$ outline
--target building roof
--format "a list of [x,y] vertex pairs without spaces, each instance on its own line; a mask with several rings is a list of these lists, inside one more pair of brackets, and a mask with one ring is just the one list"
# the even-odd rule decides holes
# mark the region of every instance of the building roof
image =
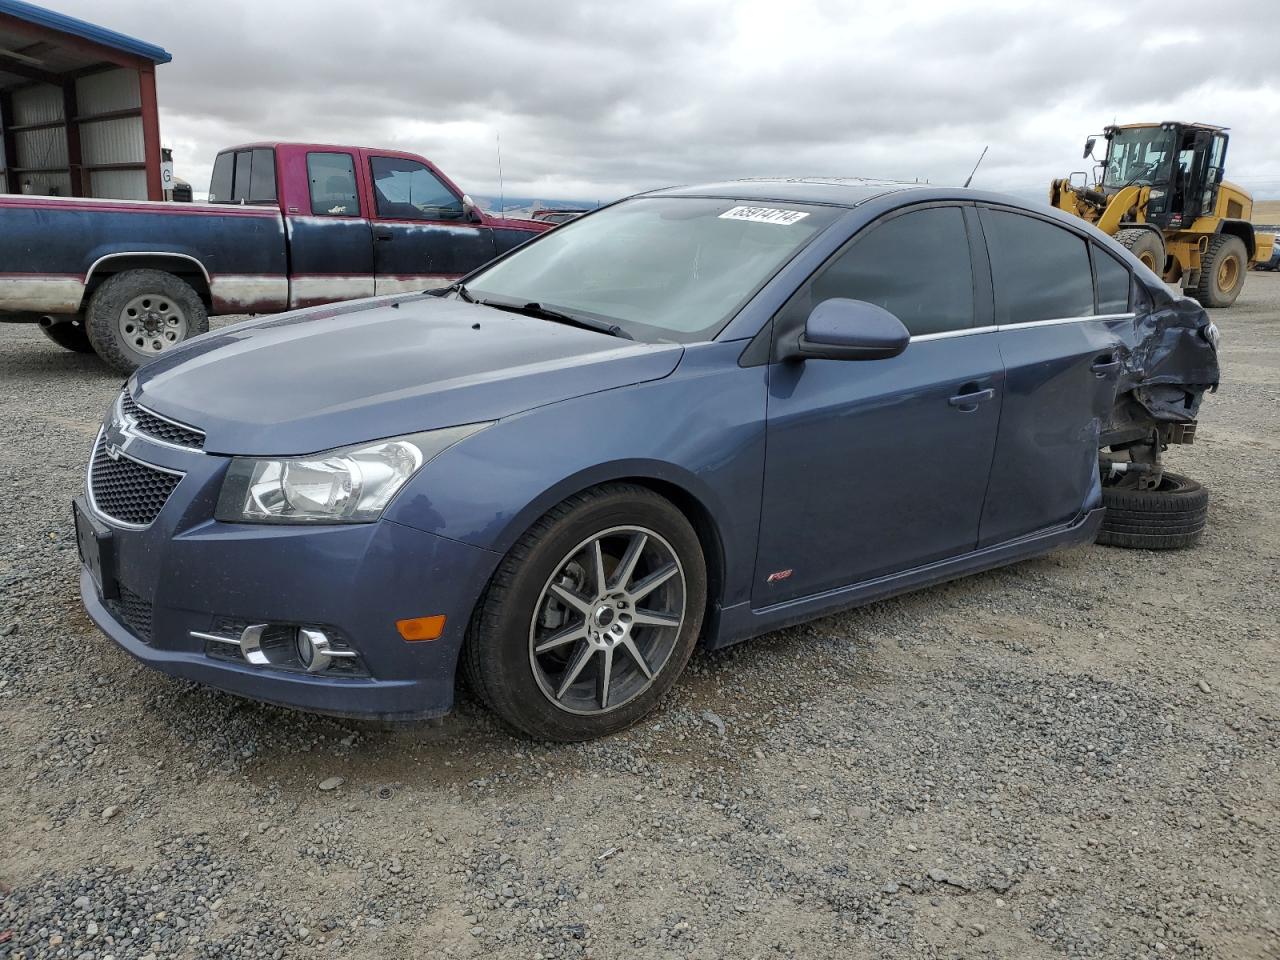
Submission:
[[48,29],[76,36],[94,43],[150,60],[156,64],[169,63],[173,56],[162,47],[79,19],[19,0],[0,0],[0,13]]

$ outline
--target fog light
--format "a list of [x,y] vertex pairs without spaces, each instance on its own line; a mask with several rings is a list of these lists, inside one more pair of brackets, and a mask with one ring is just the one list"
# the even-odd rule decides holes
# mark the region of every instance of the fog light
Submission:
[[316,673],[321,672],[328,668],[331,663],[331,648],[328,638],[322,631],[311,628],[298,628],[295,642],[298,657],[300,662],[308,672]]

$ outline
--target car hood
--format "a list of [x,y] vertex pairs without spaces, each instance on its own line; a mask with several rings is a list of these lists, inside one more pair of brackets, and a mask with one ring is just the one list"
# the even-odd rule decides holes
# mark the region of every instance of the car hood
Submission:
[[205,451],[218,454],[285,455],[311,453],[362,441],[504,417],[540,406],[604,390],[665,377],[674,370],[684,350],[678,345],[637,343],[588,330],[459,301],[419,295],[332,305],[249,321],[194,339],[138,370],[131,385],[136,401],[157,413],[199,428],[206,433]]

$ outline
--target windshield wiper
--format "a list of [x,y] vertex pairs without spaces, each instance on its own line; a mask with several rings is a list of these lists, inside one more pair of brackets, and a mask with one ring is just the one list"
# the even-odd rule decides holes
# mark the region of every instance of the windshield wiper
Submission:
[[443,296],[450,293],[457,293],[459,298],[469,303],[475,303],[476,301],[467,290],[464,284],[460,282],[456,282],[434,291],[427,291],[438,296]]
[[537,302],[518,303],[487,299],[472,301],[483,305],[512,312],[571,325],[625,339],[634,340],[633,336],[618,325],[585,316],[567,313],[544,306]]

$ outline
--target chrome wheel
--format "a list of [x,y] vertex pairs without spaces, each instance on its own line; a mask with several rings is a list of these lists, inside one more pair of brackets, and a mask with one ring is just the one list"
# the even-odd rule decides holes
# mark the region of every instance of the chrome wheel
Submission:
[[182,308],[171,299],[160,294],[144,294],[131,299],[121,311],[118,320],[118,328],[122,342],[139,353],[156,354],[163,352],[184,340],[188,335],[189,327],[186,315]]
[[559,709],[579,715],[603,714],[625,705],[650,687],[670,659],[686,617],[686,587],[684,570],[672,546],[654,531],[636,525],[610,528],[582,542],[563,558],[541,591],[529,628],[529,660],[541,692]]

